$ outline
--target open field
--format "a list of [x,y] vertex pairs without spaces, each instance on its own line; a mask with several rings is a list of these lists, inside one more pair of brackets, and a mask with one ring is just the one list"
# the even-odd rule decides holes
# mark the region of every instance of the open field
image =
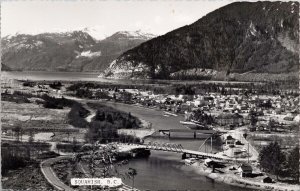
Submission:
[[[63,107],[63,109],[54,109],[46,108],[41,104],[39,104],[34,101],[27,103],[19,103],[8,101],[2,101],[1,104],[2,110],[1,114],[2,130],[3,130],[2,137],[15,138],[16,133],[12,130],[18,127],[21,129],[21,139],[29,140],[30,135],[36,141],[71,141],[74,137],[78,140],[83,140],[83,135],[86,131],[74,128],[70,123],[70,118],[69,114],[71,109],[70,107]],[[73,131],[76,130],[75,134]]]
[[2,114],[1,122],[2,120],[2,125],[7,126],[14,126],[21,123],[22,128],[32,127],[47,128],[53,127],[58,128],[63,128],[68,127],[67,120],[67,115],[70,110],[69,108],[59,109],[48,109],[34,103],[25,103],[19,104],[12,102],[2,101],[1,104],[2,109],[1,116]]

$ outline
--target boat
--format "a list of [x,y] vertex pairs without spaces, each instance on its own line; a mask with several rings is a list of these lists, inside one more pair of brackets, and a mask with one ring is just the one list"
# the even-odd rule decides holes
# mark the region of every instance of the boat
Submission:
[[195,123],[190,121],[180,121],[181,124],[186,125],[199,125]]

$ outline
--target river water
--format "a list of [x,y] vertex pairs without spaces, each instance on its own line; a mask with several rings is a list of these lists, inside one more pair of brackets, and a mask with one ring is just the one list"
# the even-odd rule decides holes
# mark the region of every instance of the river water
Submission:
[[[135,159],[131,160],[129,164],[119,167],[119,172],[126,172],[130,167],[136,169],[138,174],[135,179],[135,187],[142,190],[217,190],[251,190],[243,188],[236,187],[216,182],[213,180],[200,175],[195,168],[185,165],[181,158],[181,154],[159,151],[151,151],[151,154],[149,158]],[[111,103],[103,102],[103,104],[107,105],[126,112],[131,112],[131,114],[135,116],[151,122],[154,129],[181,129],[185,127],[178,122],[183,119],[183,116],[170,116],[168,117],[164,116],[162,111],[151,109],[147,109],[129,105],[117,103]],[[185,149],[198,150],[200,146],[204,141],[204,139],[163,138],[149,137],[145,141],[157,142],[161,143],[166,142],[178,144],[181,144]],[[212,143],[212,152],[220,151],[220,145],[216,139]],[[123,178],[124,182],[129,185],[132,185],[132,180],[127,178]],[[206,145],[207,151],[209,152],[211,148],[209,142]],[[205,151],[205,146],[203,146],[201,151]]]
[[[199,175],[196,170],[189,166],[184,165],[180,154],[160,151],[151,151],[151,154],[149,158],[135,159],[132,160],[126,165],[119,167],[120,172],[125,172],[129,167],[136,168],[138,175],[135,179],[135,187],[142,190],[211,190],[250,190],[243,188],[235,187],[217,182],[204,176]],[[152,123],[152,127],[157,130],[178,129],[186,128],[178,122],[183,119],[183,116],[164,116],[164,112],[125,104],[103,102],[104,104],[126,112],[131,112],[131,114],[137,117],[148,121]],[[31,72],[28,74],[20,72],[2,72],[2,77],[18,79],[45,80],[71,80],[94,81],[104,81],[101,79],[97,78],[97,74],[79,73],[70,77],[70,74],[62,73],[56,73],[54,75],[48,72]],[[144,141],[159,142],[167,142],[181,144],[185,149],[198,150],[204,140],[199,139],[173,138],[165,138],[149,137]],[[220,151],[220,146],[215,139],[212,143],[212,152]],[[208,151],[211,151],[210,142],[209,142],[200,150],[204,152],[206,147]],[[132,185],[132,180],[124,177],[123,180],[127,185]],[[24,75],[19,75],[21,73]]]
[[[223,190],[241,190],[241,188],[215,182],[214,180],[205,177],[198,174],[194,168],[185,165],[181,160],[181,155],[178,154],[159,151],[151,151],[151,156],[147,159],[135,159],[130,161],[127,165],[120,167],[119,172],[125,172],[129,168],[135,168],[138,174],[135,178],[135,187],[142,190]],[[132,180],[127,178],[123,178],[123,181],[128,185],[132,185]]]
[[[195,80],[162,80],[140,79],[122,79],[120,80],[116,79],[98,78],[99,73],[84,72],[60,72],[38,71],[22,71],[24,72],[16,71],[1,71],[1,79],[8,79],[27,80],[31,80],[44,81],[42,80],[51,81],[91,81],[108,83],[129,84],[162,84],[169,83],[167,84],[173,83],[180,84],[190,84],[209,83],[213,83],[224,84],[229,82],[227,81],[211,81],[201,80],[203,81]],[[249,83],[251,82],[231,81],[228,83],[235,84],[242,84]]]

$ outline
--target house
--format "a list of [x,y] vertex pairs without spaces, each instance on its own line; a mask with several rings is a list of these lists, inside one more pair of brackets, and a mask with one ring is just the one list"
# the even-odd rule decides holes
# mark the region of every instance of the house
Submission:
[[294,117],[292,116],[287,116],[283,118],[285,121],[293,121],[294,119]]
[[205,165],[210,168],[213,168],[213,170],[216,168],[224,168],[225,166],[225,165],[219,162],[211,160],[211,159],[208,158],[204,160],[204,165]]
[[243,116],[237,113],[223,113],[219,115],[215,118],[217,124],[218,124],[222,126],[229,125],[240,126],[244,123],[244,119]]
[[252,167],[251,166],[246,164],[242,164],[238,169],[238,172],[240,172],[241,177],[246,177],[252,174]]
[[199,107],[199,106],[204,104],[204,97],[202,96],[200,97],[195,100],[194,101],[194,106]]
[[227,147],[227,144],[229,146],[230,145],[234,145],[235,141],[235,140],[232,136],[229,135],[229,137],[228,135],[225,141]]

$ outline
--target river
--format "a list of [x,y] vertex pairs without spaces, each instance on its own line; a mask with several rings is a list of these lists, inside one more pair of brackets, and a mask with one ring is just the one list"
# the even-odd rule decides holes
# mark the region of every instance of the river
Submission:
[[[213,180],[205,177],[198,174],[195,169],[185,165],[181,159],[181,155],[176,153],[172,153],[160,151],[151,151],[151,154],[149,158],[135,159],[132,160],[126,165],[119,167],[119,172],[124,172],[131,167],[136,169],[138,174],[135,179],[135,187],[142,190],[241,190],[241,188],[228,185],[216,182]],[[152,127],[157,130],[160,129],[181,129],[185,127],[178,122],[183,119],[183,116],[170,116],[168,117],[164,116],[162,111],[151,109],[147,109],[125,104],[102,102],[104,104],[126,112],[131,112],[132,115],[148,121],[152,123]],[[200,145],[203,143],[203,139],[164,138],[149,137],[144,141],[159,142],[167,142],[181,144],[185,149],[198,150]],[[213,145],[212,152],[220,151],[220,146],[216,140],[214,140],[212,145]],[[129,185],[132,185],[132,180],[127,178],[123,179],[124,182]],[[210,151],[210,141],[206,145],[207,151]],[[251,190],[243,188],[242,190]],[[204,151],[205,147],[200,150]]]
[[101,82],[106,83],[129,84],[173,84],[171,83],[178,84],[189,84],[210,83],[223,84],[227,83],[234,84],[243,84],[252,83],[254,82],[231,81],[230,82],[226,81],[218,81],[200,80],[202,81],[196,80],[162,80],[140,79],[116,79],[98,78],[99,73],[91,72],[61,72],[39,71],[22,71],[24,72],[16,71],[1,71],[1,79],[7,79],[28,80],[44,81],[42,80],[50,81],[80,81]]

